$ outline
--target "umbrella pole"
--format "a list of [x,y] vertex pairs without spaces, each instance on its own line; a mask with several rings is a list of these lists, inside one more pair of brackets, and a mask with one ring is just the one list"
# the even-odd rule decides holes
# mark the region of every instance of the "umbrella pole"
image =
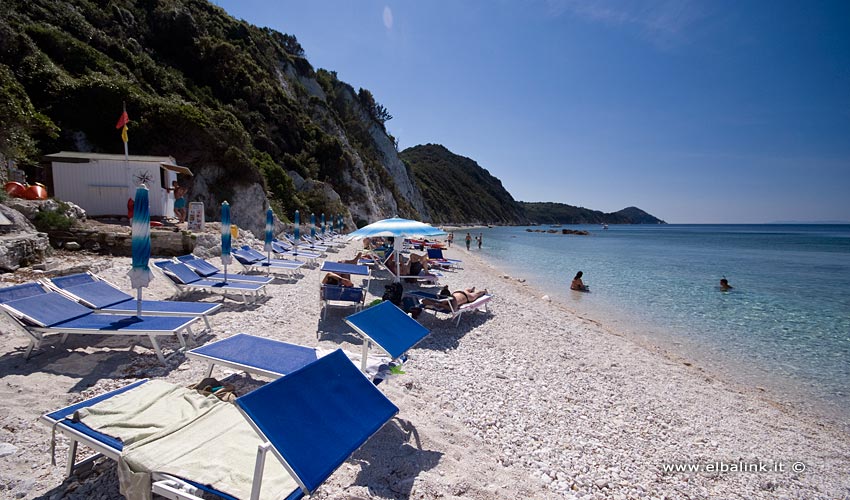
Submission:
[[140,317],[142,316],[142,287],[137,288],[137,316]]

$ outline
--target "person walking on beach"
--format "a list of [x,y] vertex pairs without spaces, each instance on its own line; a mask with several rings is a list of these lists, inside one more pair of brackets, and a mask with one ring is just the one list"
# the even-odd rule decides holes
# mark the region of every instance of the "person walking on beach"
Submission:
[[481,250],[483,241],[483,233],[479,233],[477,240],[478,249]]
[[454,233],[452,232],[451,231],[447,237],[447,244],[449,248],[450,248],[453,242],[454,237]]
[[471,240],[471,234],[468,232],[465,238],[466,248],[468,252],[470,250]]

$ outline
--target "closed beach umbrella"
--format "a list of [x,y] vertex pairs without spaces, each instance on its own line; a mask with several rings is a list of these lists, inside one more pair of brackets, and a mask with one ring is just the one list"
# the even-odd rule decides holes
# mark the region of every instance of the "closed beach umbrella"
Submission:
[[321,215],[321,232],[323,236],[325,235],[326,225],[325,215],[323,212]]
[[348,235],[348,240],[359,240],[364,238],[381,237],[394,237],[394,243],[393,251],[396,264],[396,281],[399,281],[400,257],[399,253],[403,245],[403,239],[413,237],[430,237],[445,236],[446,233],[439,229],[422,222],[399,218],[391,218],[375,222],[353,232]]
[[310,222],[311,226],[310,231],[311,229],[311,240],[315,240],[316,233],[315,220],[315,214],[311,212],[310,218]]
[[149,265],[151,249],[149,203],[148,190],[143,183],[136,191],[134,203],[132,223],[132,266],[128,275],[131,282],[131,287],[137,289],[137,316],[141,316],[142,302],[142,288],[148,286],[152,278],[152,274]]
[[224,269],[224,282],[227,283],[227,267],[231,262],[231,221],[230,206],[227,201],[224,201],[221,206],[221,246],[222,248],[221,259]]
[[264,250],[267,251],[267,260],[270,261],[270,254],[272,250],[272,244],[274,236],[273,210],[269,207],[266,213],[265,233]]
[[296,209],[294,219],[294,238],[295,252],[297,255],[297,251],[300,238],[300,212]]

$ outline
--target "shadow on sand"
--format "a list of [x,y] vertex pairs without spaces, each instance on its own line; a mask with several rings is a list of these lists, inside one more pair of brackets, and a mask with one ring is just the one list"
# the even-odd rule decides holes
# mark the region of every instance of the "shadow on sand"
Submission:
[[387,498],[409,498],[416,478],[421,473],[436,467],[444,453],[435,451],[423,450],[417,429],[408,421],[397,417],[389,422],[349,459],[360,464],[361,469],[353,484],[367,487],[372,495]]

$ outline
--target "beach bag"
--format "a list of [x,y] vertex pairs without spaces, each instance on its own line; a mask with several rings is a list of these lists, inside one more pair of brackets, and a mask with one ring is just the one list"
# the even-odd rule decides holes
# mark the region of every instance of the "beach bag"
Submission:
[[196,384],[192,384],[186,387],[195,390],[204,396],[213,395],[225,402],[234,402],[238,396],[237,396],[234,385],[223,383],[212,377],[207,377]]
[[385,286],[385,291],[382,297],[382,300],[391,302],[397,306],[401,306],[402,299],[403,293],[403,286],[399,283],[392,283]]

